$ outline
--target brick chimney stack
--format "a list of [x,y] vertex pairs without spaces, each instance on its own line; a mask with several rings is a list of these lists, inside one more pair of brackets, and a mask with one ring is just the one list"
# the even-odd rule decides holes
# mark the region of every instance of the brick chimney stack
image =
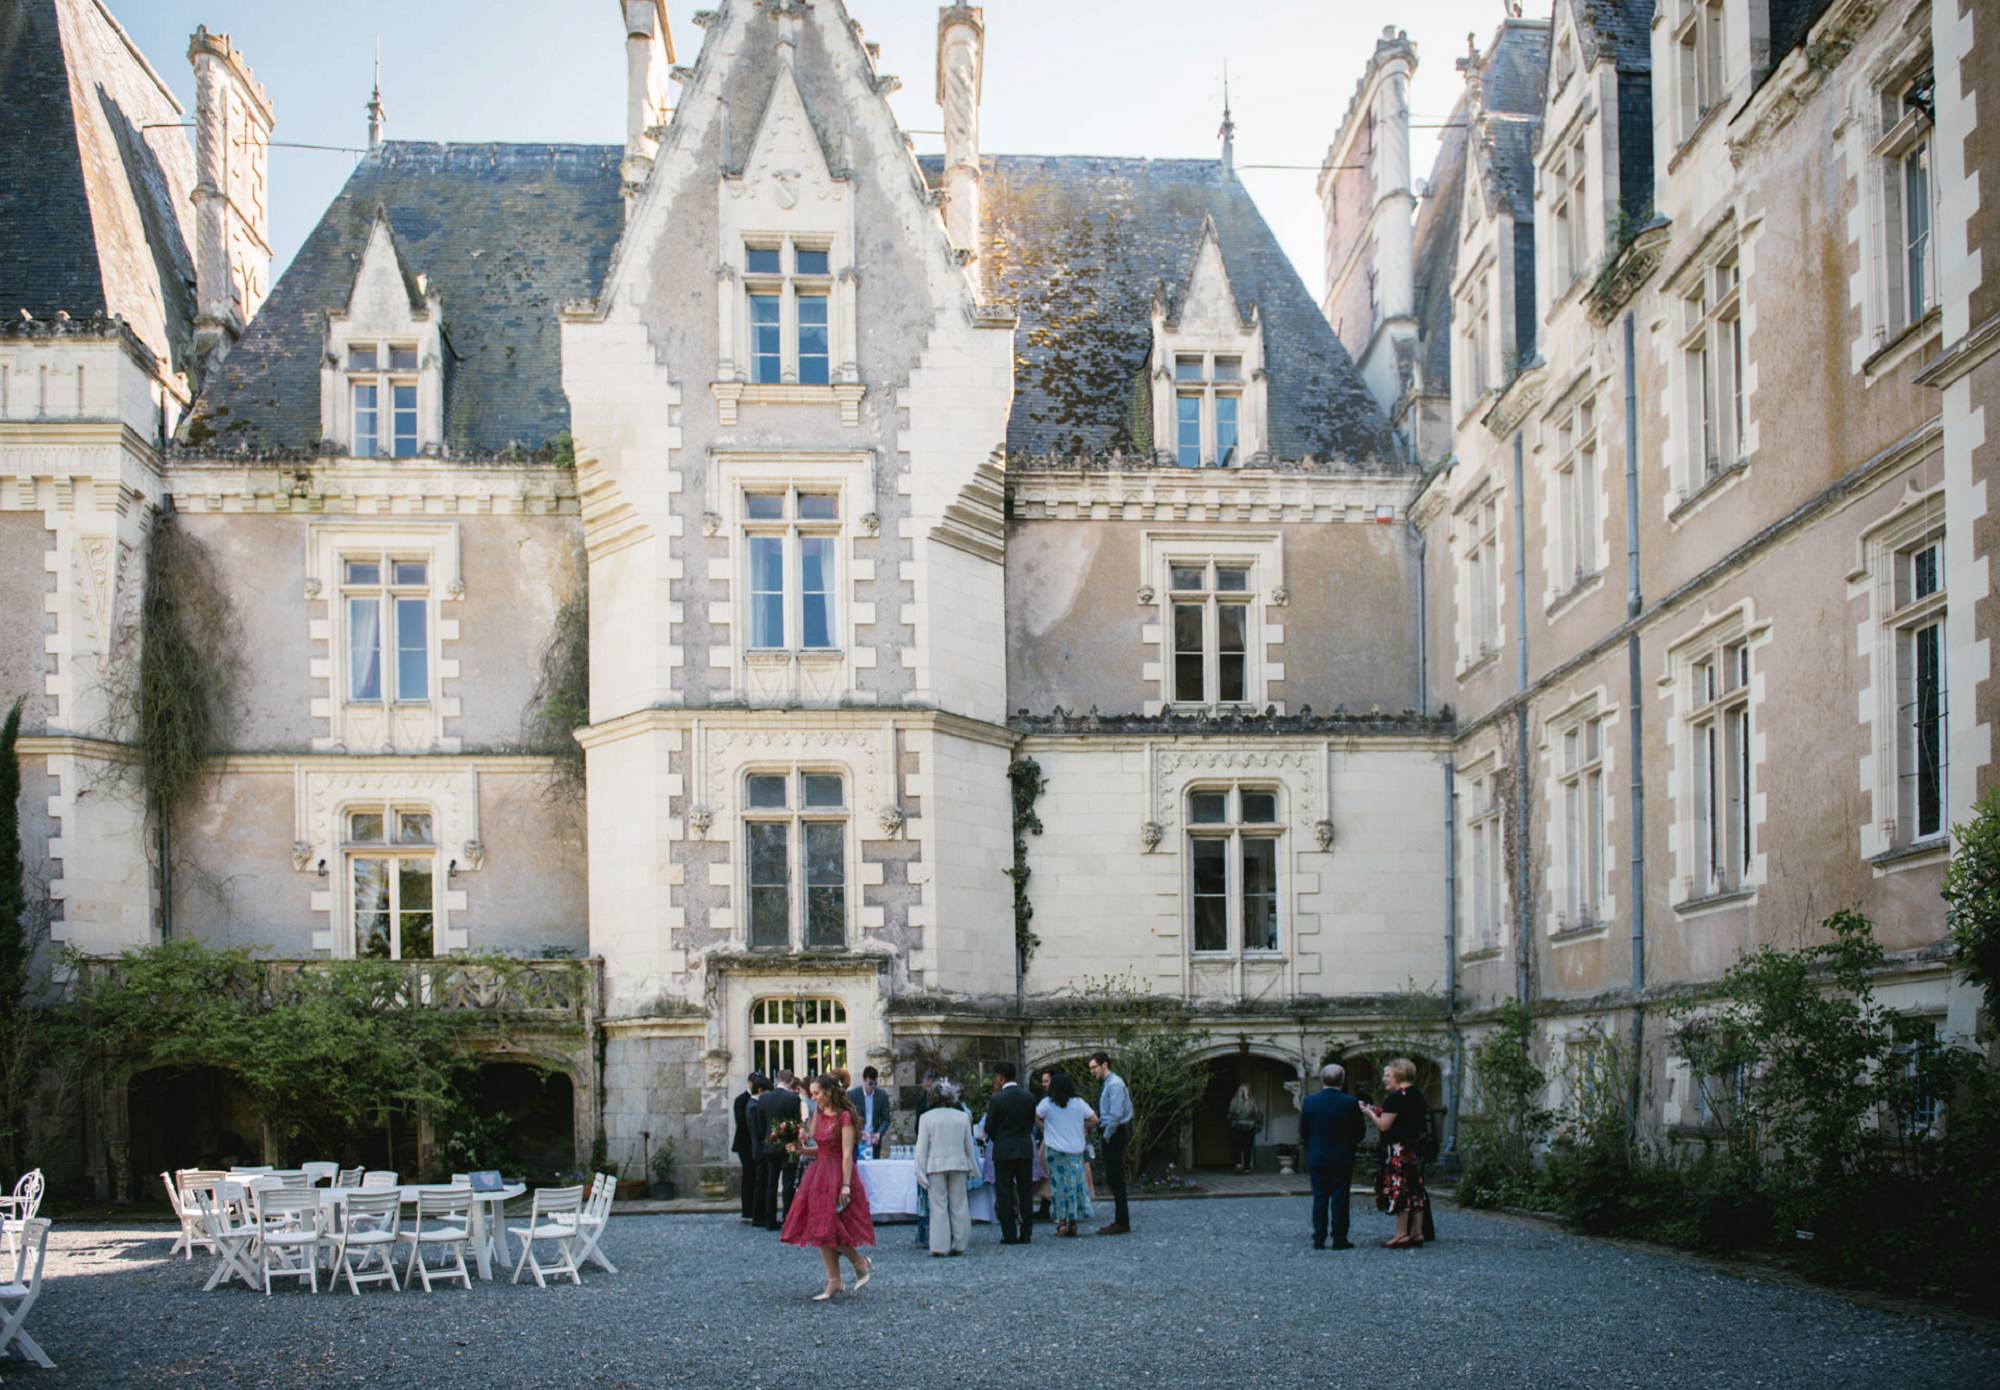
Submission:
[[226,34],[212,34],[203,26],[192,34],[188,56],[194,71],[197,181],[190,196],[196,210],[196,280],[195,356],[198,379],[224,359],[256,313],[267,294],[271,260],[267,197],[268,149],[274,118],[270,99]]
[[627,104],[627,138],[621,172],[626,211],[630,211],[645,184],[670,115],[668,88],[675,57],[664,0],[622,0],[626,30],[628,81]]
[[983,75],[983,12],[980,6],[958,4],[941,8],[938,21],[936,73],[936,98],[943,112],[945,223],[950,240],[963,256],[976,288],[979,284],[977,261],[981,216],[979,113]]

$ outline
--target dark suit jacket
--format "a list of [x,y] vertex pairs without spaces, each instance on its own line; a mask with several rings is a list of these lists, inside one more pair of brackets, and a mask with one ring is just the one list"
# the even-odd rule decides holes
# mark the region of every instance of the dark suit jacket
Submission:
[[1035,1101],[1025,1088],[1015,1083],[994,1094],[987,1107],[984,1118],[985,1130],[995,1161],[1032,1160]]
[[1344,1092],[1324,1088],[1307,1097],[1300,1109],[1300,1127],[1304,1148],[1304,1166],[1309,1170],[1351,1164],[1365,1129],[1365,1119],[1357,1101]]
[[894,1108],[888,1088],[878,1083],[874,1100],[875,1106],[875,1124],[868,1124],[867,1097],[864,1087],[857,1085],[849,1091],[848,1096],[856,1114],[857,1142],[860,1134],[872,1131],[886,1137],[893,1117]]
[[744,1161],[754,1161],[756,1154],[756,1138],[751,1129],[750,1112],[755,1100],[747,1090],[735,1098],[733,1105],[734,1129],[731,1152]]
[[759,1098],[756,1104],[756,1120],[754,1126],[758,1154],[762,1157],[785,1157],[784,1146],[768,1142],[766,1137],[772,1125],[782,1120],[797,1120],[801,1118],[802,1106],[799,1096],[783,1087],[775,1087]]

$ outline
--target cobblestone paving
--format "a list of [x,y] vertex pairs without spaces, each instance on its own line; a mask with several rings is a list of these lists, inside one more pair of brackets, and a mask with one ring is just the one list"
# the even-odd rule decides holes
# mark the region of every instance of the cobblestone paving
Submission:
[[60,1368],[53,1373],[2,1361],[7,1388],[424,1386],[429,1387],[894,1387],[1077,1386],[1224,1387],[1386,1385],[1636,1386],[1967,1387],[2000,1385],[2000,1338],[1856,1305],[1831,1294],[1742,1279],[1695,1263],[1564,1235],[1534,1224],[1444,1210],[1442,1242],[1416,1252],[1380,1251],[1389,1224],[1356,1199],[1356,1251],[1312,1252],[1303,1199],[1248,1198],[1140,1203],[1134,1236],[1061,1240],[1045,1227],[1028,1248],[999,1248],[993,1227],[979,1227],[967,1258],[932,1260],[914,1246],[911,1226],[883,1226],[876,1277],[860,1295],[816,1305],[818,1260],[723,1215],[615,1219],[605,1245],[622,1273],[587,1272],[584,1288],[476,1283],[472,1292],[257,1295],[238,1287],[202,1296],[207,1260],[167,1260],[168,1238],[157,1229],[59,1227],[51,1242],[48,1288],[30,1326]]

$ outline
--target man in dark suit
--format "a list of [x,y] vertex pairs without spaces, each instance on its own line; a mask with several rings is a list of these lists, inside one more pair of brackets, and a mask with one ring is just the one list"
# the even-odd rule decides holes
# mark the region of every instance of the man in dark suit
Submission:
[[733,1104],[734,1128],[731,1151],[738,1157],[741,1170],[741,1202],[740,1219],[746,1223],[752,1222],[755,1216],[757,1173],[757,1139],[752,1127],[751,1113],[759,1096],[769,1089],[768,1079],[758,1072],[751,1072],[747,1078],[747,1090],[736,1097]]
[[879,1085],[879,1072],[873,1065],[863,1069],[862,1083],[848,1091],[848,1098],[856,1113],[860,1142],[868,1146],[867,1158],[882,1158],[887,1156],[887,1137],[894,1109],[889,1092]]
[[1300,1130],[1312,1191],[1312,1248],[1327,1248],[1330,1233],[1332,1250],[1349,1249],[1350,1187],[1357,1148],[1365,1130],[1365,1120],[1357,1101],[1344,1092],[1345,1069],[1334,1063],[1322,1068],[1322,1088],[1306,1098],[1300,1110]]
[[778,1217],[779,1180],[792,1156],[771,1134],[772,1127],[784,1120],[798,1121],[802,1112],[799,1098],[790,1088],[793,1078],[789,1071],[779,1071],[774,1087],[757,1098],[753,1114],[753,1131],[756,1137],[758,1165],[756,1205],[753,1209],[753,1224],[774,1231],[781,1229]]
[[1025,1244],[1030,1242],[1033,1217],[1033,1133],[1036,1102],[1018,1083],[1015,1066],[1001,1061],[993,1066],[993,1095],[984,1117],[986,1136],[993,1151],[996,1182],[996,1216],[1002,1232],[1002,1244]]

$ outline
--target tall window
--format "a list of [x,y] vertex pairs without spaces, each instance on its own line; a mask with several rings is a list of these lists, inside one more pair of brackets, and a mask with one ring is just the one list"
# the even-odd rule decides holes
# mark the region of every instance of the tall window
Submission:
[[746,492],[742,497],[748,568],[749,647],[762,650],[828,650],[836,648],[836,556],[839,533],[839,501],[837,493],[794,489]]
[[1901,1110],[1896,1118],[1904,1133],[1913,1136],[1929,1134],[1934,1130],[1941,1116],[1942,1098],[1929,1084],[1925,1074],[1938,1051],[1938,1024],[1936,1019],[1909,1015],[1898,1015],[1892,1018],[1893,1064],[1902,1079]]
[[1606,895],[1604,842],[1605,800],[1603,757],[1603,718],[1590,716],[1561,730],[1559,777],[1563,810],[1564,863],[1565,871],[1561,903],[1565,928],[1587,927],[1602,920],[1602,904]]
[[1491,768],[1468,779],[1468,810],[1467,819],[1470,878],[1467,907],[1472,929],[1468,950],[1494,949],[1499,944],[1504,911],[1500,778],[1497,770]]
[[1680,138],[1686,140],[1703,118],[1722,101],[1725,83],[1724,61],[1725,57],[1723,0],[1681,0],[1682,19],[1676,31],[1676,50],[1681,109]]
[[1500,499],[1490,494],[1476,504],[1470,527],[1471,543],[1466,553],[1470,594],[1470,615],[1469,634],[1475,660],[1497,650],[1501,640],[1500,597]]
[[1553,212],[1556,230],[1556,284],[1558,294],[1584,273],[1589,263],[1588,242],[1589,215],[1586,194],[1586,168],[1585,137],[1581,134],[1558,155],[1550,171],[1558,185]]
[[416,703],[431,700],[429,558],[399,558],[389,553],[342,556],[342,599],[346,624],[347,694],[348,703]]
[[756,384],[827,385],[830,381],[830,308],[832,284],[829,247],[782,238],[745,245],[745,289],[748,313],[751,381]]
[[386,343],[351,344],[346,352],[352,450],[354,457],[413,457],[418,451],[418,357],[415,345]]
[[1491,325],[1489,309],[1489,294],[1486,277],[1483,272],[1471,286],[1462,304],[1461,350],[1471,393],[1465,404],[1469,406],[1487,393],[1491,385]]
[[1947,833],[1946,678],[1944,561],[1944,536],[1934,535],[1901,552],[1896,559],[1896,608],[1889,618],[1895,636],[1898,719],[1899,837],[1905,844],[1940,837]]
[[753,1003],[750,1019],[752,1069],[770,1077],[787,1070],[802,1076],[823,1075],[848,1064],[847,1010],[841,1000],[825,997],[765,998]]
[[1209,705],[1245,703],[1251,700],[1250,627],[1252,618],[1249,568],[1243,565],[1191,561],[1170,563],[1169,580],[1173,643],[1172,703]]
[[1705,896],[1741,890],[1753,847],[1750,814],[1752,752],[1749,701],[1750,662],[1747,643],[1738,639],[1713,648],[1691,662],[1692,706],[1688,720],[1694,779],[1695,894]]
[[1682,346],[1689,426],[1687,471],[1682,490],[1688,496],[1740,460],[1744,422],[1743,367],[1739,264],[1733,251],[1702,271],[1693,289],[1682,297]]
[[1279,885],[1280,841],[1277,791],[1251,787],[1197,789],[1187,794],[1192,944],[1195,953],[1274,952],[1280,949]]
[[1597,572],[1597,556],[1599,488],[1596,423],[1594,401],[1587,399],[1579,403],[1557,427],[1556,497],[1559,511],[1556,584],[1559,591],[1570,590]]
[[1209,353],[1183,353],[1175,355],[1175,460],[1180,467],[1197,468],[1207,464],[1224,467],[1237,466],[1244,376],[1242,357]]
[[745,779],[745,878],[748,919],[748,943],[752,948],[842,948],[847,940],[846,841],[848,815],[842,777],[835,772],[798,771],[751,774]]
[[1888,300],[1884,326],[1893,333],[1919,323],[1937,302],[1936,270],[1930,241],[1937,203],[1931,166],[1934,77],[1926,70],[1882,93],[1882,122],[1885,132],[1875,151],[1882,164]]
[[357,957],[385,959],[430,959],[435,953],[435,900],[436,860],[432,816],[428,810],[390,805],[348,809],[345,818],[345,851],[350,889],[353,951]]

